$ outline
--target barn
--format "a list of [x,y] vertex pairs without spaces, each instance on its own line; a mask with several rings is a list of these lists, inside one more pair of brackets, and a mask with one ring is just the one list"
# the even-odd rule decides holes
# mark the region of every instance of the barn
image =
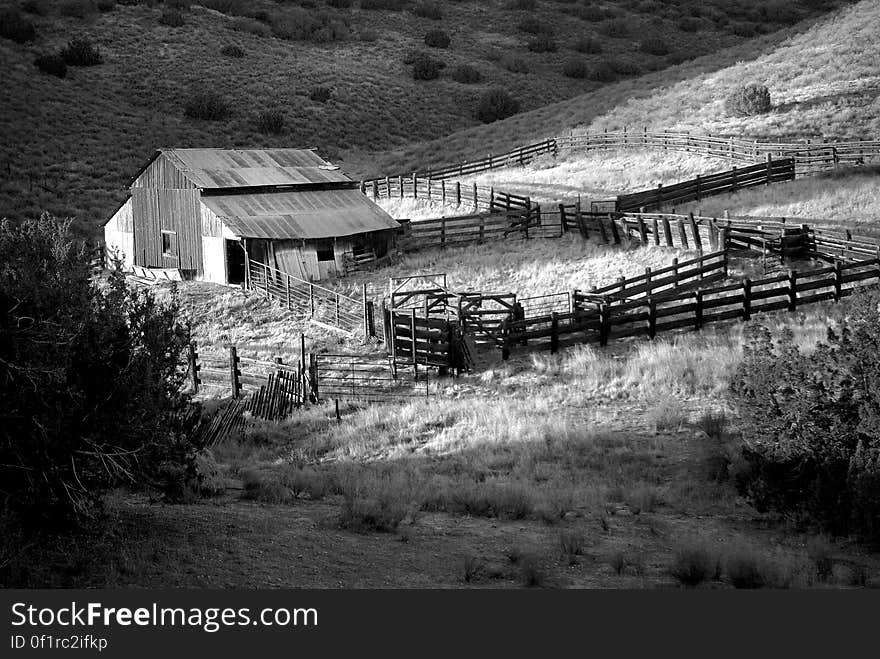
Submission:
[[311,282],[344,274],[348,264],[365,256],[380,258],[390,251],[398,223],[360,191],[359,185],[310,149],[159,149],[129,183],[130,196],[104,225],[104,240],[109,251],[117,250],[127,270],[136,267],[178,271],[182,279],[197,279],[226,284],[243,284],[249,261],[256,261]]

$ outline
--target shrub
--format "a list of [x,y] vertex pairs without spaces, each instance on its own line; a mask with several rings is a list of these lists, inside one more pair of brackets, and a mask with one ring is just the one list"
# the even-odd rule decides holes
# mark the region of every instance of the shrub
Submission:
[[570,565],[575,565],[578,561],[578,557],[584,553],[585,539],[582,533],[575,531],[564,531],[560,533],[559,542],[561,551],[563,555],[568,561]]
[[482,77],[478,69],[470,65],[463,64],[454,68],[449,76],[457,82],[465,84],[474,84],[481,81]]
[[191,4],[190,0],[165,0],[165,4],[167,8],[174,9],[183,12],[189,11],[191,8]]
[[116,0],[97,0],[96,5],[97,10],[102,13],[107,13],[113,11],[117,5]]
[[532,555],[523,556],[519,561],[519,565],[523,583],[527,587],[545,587],[548,582],[548,577],[546,572],[541,566],[537,557]]
[[741,23],[734,23],[731,27],[731,31],[734,35],[747,38],[750,38],[756,35],[756,29],[754,24],[746,22]]
[[880,315],[877,310],[880,294],[862,292],[845,304],[846,317],[839,332],[829,331],[828,340],[809,354],[801,353],[789,330],[774,339],[769,330],[759,325],[749,326],[742,361],[733,378],[731,390],[737,401],[744,442],[740,450],[744,465],[736,476],[738,490],[760,511],[773,510],[814,525],[831,534],[853,534],[876,542],[880,537],[880,448],[876,438],[880,435]]
[[89,252],[70,238],[70,222],[60,222],[45,214],[38,220],[0,223],[0,315],[4,330],[0,353],[3,375],[0,379],[0,471],[5,509],[18,514],[22,522],[47,531],[92,512],[106,490],[129,482],[150,487],[167,484],[164,474],[175,469],[184,475],[195,449],[186,438],[187,427],[182,416],[188,407],[188,398],[180,392],[185,379],[179,367],[189,338],[181,323],[175,288],[168,306],[159,305],[151,293],[128,288],[123,274],[112,270],[102,285],[93,279]]
[[641,72],[641,68],[634,62],[626,60],[611,60],[610,65],[617,74],[626,76],[639,75]]
[[819,581],[826,582],[830,579],[833,573],[834,564],[833,555],[833,548],[828,540],[820,536],[809,539],[807,546],[807,553],[808,557],[815,567],[816,575]]
[[595,39],[588,37],[582,37],[573,44],[573,49],[579,52],[587,54],[597,54],[602,52],[603,48],[601,42]]
[[678,25],[679,29],[684,32],[694,33],[699,31],[703,24],[701,19],[694,17],[685,17],[679,20]]
[[227,102],[220,96],[214,92],[207,91],[193,93],[186,103],[184,111],[186,116],[193,119],[216,121],[223,120],[229,117],[231,113],[231,109]]
[[236,17],[231,20],[229,24],[232,29],[238,31],[256,35],[257,36],[265,38],[272,36],[273,32],[272,28],[268,25],[252,18],[244,17]]
[[613,19],[599,26],[598,30],[607,36],[617,38],[622,38],[628,36],[630,32],[630,28],[627,22],[623,19]]
[[446,65],[441,61],[436,59],[426,54],[421,54],[415,58],[412,67],[412,73],[413,79],[426,81],[438,78],[442,69]]
[[4,38],[12,40],[18,43],[24,43],[32,41],[36,38],[36,32],[32,23],[21,16],[20,12],[14,9],[5,9],[0,12],[0,35]]
[[766,587],[772,581],[767,573],[768,566],[762,558],[751,550],[739,550],[727,557],[725,561],[725,571],[728,579],[733,586],[738,589],[754,589]]
[[408,0],[361,0],[361,8],[367,10],[383,10],[400,11],[408,4]]
[[244,57],[246,53],[241,47],[236,44],[227,44],[220,49],[220,54],[227,57],[240,58]]
[[283,132],[285,118],[284,113],[281,109],[271,109],[263,111],[259,114],[257,122],[257,128],[261,133],[270,134],[277,134]]
[[603,9],[599,7],[590,5],[574,7],[569,12],[585,21],[598,23],[604,20],[609,14]]
[[67,66],[64,60],[60,55],[52,53],[40,55],[34,59],[34,65],[43,72],[61,78],[65,78],[67,71]]
[[322,103],[326,103],[331,97],[332,92],[331,92],[330,88],[322,86],[317,86],[312,89],[309,95],[310,100]]
[[347,23],[340,18],[326,12],[311,12],[299,7],[294,7],[272,18],[272,33],[279,38],[289,40],[311,41],[321,43],[344,40],[348,38],[350,31]]
[[511,0],[509,5],[509,9],[515,10],[528,11],[533,11],[536,7],[536,0]]
[[507,70],[514,73],[529,73],[529,67],[528,62],[521,58],[511,55],[506,55],[500,59],[500,64]]
[[443,49],[448,48],[451,42],[449,34],[442,30],[438,29],[428,31],[425,35],[424,41],[427,46]]
[[103,64],[103,59],[98,48],[92,44],[90,40],[86,39],[72,39],[67,45],[59,54],[69,66],[93,66]]
[[552,35],[554,32],[553,27],[533,15],[528,17],[524,18],[518,23],[517,28],[524,33],[535,35]]
[[588,76],[590,69],[585,61],[577,59],[571,59],[564,62],[562,69],[563,75],[572,78],[582,79]]
[[519,112],[520,105],[518,101],[514,98],[505,90],[501,88],[494,88],[484,93],[479,100],[476,111],[476,118],[484,123],[489,123],[509,117]]
[[183,15],[180,11],[173,9],[165,9],[159,17],[159,23],[166,26],[173,27],[181,27],[185,25],[185,21]]
[[686,587],[695,587],[707,580],[715,578],[718,572],[718,560],[716,555],[707,548],[702,546],[687,546],[677,550],[672,564],[669,568],[670,575]]
[[353,4],[353,0],[327,0],[327,4],[332,7],[339,9],[346,9],[351,8]]
[[409,512],[407,505],[401,501],[392,497],[386,496],[378,498],[363,498],[351,496],[346,496],[339,517],[339,527],[361,533],[374,532],[394,532]]
[[544,35],[531,39],[527,42],[527,49],[532,52],[538,53],[555,52],[557,51],[558,47],[554,39],[548,35]]
[[439,5],[431,2],[422,2],[413,7],[413,13],[417,16],[433,20],[441,20],[443,16],[442,10]]
[[21,10],[27,13],[40,16],[46,16],[50,10],[50,6],[48,0],[26,0],[20,4]]
[[83,19],[93,14],[96,10],[95,3],[91,0],[64,0],[59,7],[59,13],[64,16]]
[[640,50],[645,53],[658,56],[664,56],[669,54],[670,50],[668,45],[665,40],[659,37],[650,37],[640,42]]
[[733,116],[746,117],[769,112],[772,106],[769,90],[765,85],[749,84],[737,88],[725,99],[725,107],[728,114]]

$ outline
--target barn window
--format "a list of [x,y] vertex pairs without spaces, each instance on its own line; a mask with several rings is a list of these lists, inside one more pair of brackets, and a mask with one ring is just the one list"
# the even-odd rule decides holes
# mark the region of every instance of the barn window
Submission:
[[174,233],[176,232],[162,231],[161,235],[162,239],[162,252],[164,256],[175,256],[173,249],[173,238],[176,234]]
[[335,260],[334,247],[332,242],[325,241],[316,243],[317,260],[320,262],[333,261]]

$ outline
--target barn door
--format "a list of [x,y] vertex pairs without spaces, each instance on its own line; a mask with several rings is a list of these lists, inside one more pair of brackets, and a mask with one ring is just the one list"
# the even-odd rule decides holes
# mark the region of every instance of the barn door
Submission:
[[328,279],[337,275],[337,271],[336,266],[334,245],[332,241],[319,241],[316,245],[317,258],[319,278],[321,280]]

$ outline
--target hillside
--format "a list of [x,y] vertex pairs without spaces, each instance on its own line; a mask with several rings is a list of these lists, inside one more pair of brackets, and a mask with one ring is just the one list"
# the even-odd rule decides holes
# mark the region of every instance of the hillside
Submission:
[[[720,133],[758,138],[804,139],[867,138],[880,134],[880,69],[877,64],[880,53],[880,0],[863,0],[814,21],[806,21],[793,28],[755,39],[745,44],[635,79],[615,83],[598,90],[482,127],[464,130],[437,141],[384,154],[380,161],[379,170],[410,169],[417,163],[440,164],[480,156],[490,149],[497,151],[578,127],[596,130],[620,128],[624,126]],[[755,82],[769,86],[773,108],[770,113],[746,119],[728,117],[722,108],[725,97],[739,85]]]
[[[686,1],[590,3],[495,0],[488,2],[391,2],[404,10],[364,10],[365,2],[246,3],[234,0],[211,0],[168,18],[169,6],[185,7],[187,3],[28,0],[2,3],[4,11],[21,5],[23,18],[34,25],[36,39],[22,43],[0,37],[5,89],[0,101],[0,172],[0,216],[35,216],[45,209],[59,215],[74,215],[84,231],[104,219],[124,197],[124,183],[155,148],[163,146],[314,146],[356,175],[383,167],[481,152],[577,121],[549,121],[565,98],[580,122],[583,106],[608,108],[634,88],[654,89],[660,82],[688,78],[708,64],[675,65],[707,52],[710,61],[726,61],[779,42],[778,30],[835,3],[693,2]],[[90,39],[102,53],[102,65],[70,68],[63,80],[40,72],[33,64],[35,56],[57,51],[73,38]],[[479,95],[495,85],[508,88],[525,113],[482,130],[473,114]],[[219,122],[185,118],[186,104],[207,90],[227,105],[230,115]],[[413,51],[427,51],[446,64],[438,80],[413,81],[411,61]],[[284,120],[280,132],[265,134],[258,129],[259,115],[266,110],[280,110]],[[427,48],[423,37],[431,29],[442,29],[452,40],[448,48]],[[467,63],[477,70],[481,81],[468,85],[452,79],[454,69]],[[563,64],[578,61],[586,78],[563,76]],[[244,56],[236,59],[220,53],[226,45],[238,45]],[[533,46],[529,41],[551,41],[556,50]],[[749,39],[758,31],[770,33],[754,46]],[[330,91],[326,101],[313,93],[318,86]],[[371,153],[400,150],[377,161]],[[629,81],[611,85],[606,80],[623,77]],[[429,141],[443,137],[441,150]]]

